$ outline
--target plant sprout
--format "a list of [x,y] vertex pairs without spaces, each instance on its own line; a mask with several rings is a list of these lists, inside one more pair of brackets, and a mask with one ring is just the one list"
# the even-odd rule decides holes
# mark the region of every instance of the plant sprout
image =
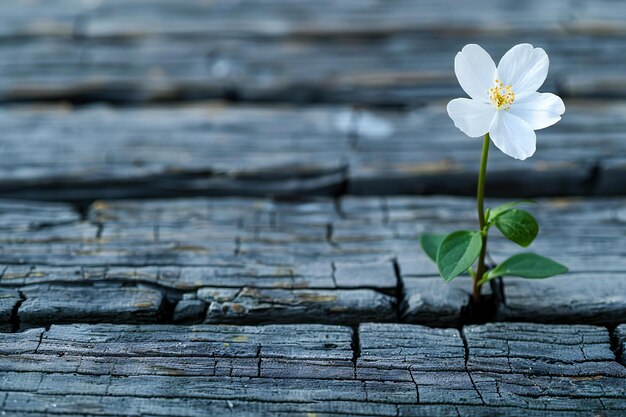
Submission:
[[488,53],[478,45],[466,45],[455,57],[455,72],[460,85],[471,98],[458,98],[449,102],[447,110],[456,127],[470,137],[484,137],[477,192],[478,231],[456,231],[446,235],[425,233],[421,237],[421,245],[426,254],[435,262],[444,281],[449,282],[467,271],[473,278],[473,297],[476,302],[481,301],[481,287],[492,279],[506,275],[533,279],[549,277],[567,272],[566,267],[548,258],[532,253],[524,253],[512,256],[493,268],[487,271],[485,260],[487,252],[488,234],[491,227],[495,226],[506,238],[523,247],[528,247],[538,235],[539,226],[532,214],[517,207],[529,201],[507,203],[491,209],[484,209],[484,189],[490,141],[506,155],[522,161],[533,155],[536,149],[536,130],[548,127],[558,122],[565,110],[564,102],[554,94],[537,92],[547,77],[549,62],[546,52],[529,44],[516,45],[503,56],[497,67]]

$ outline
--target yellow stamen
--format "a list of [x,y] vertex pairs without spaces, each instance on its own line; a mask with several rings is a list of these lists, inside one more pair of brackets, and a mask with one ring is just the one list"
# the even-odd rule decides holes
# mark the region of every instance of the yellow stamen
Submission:
[[515,95],[512,89],[512,85],[504,86],[502,82],[496,79],[495,82],[495,86],[489,90],[489,98],[493,105],[499,110],[501,109],[508,110],[515,99]]

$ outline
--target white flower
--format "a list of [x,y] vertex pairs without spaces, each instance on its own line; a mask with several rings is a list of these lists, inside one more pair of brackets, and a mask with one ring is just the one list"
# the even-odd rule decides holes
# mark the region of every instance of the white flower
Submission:
[[537,90],[545,80],[548,72],[549,60],[545,51],[528,44],[520,44],[513,47],[502,57],[497,68],[489,54],[478,45],[468,44],[455,56],[455,73],[462,88],[472,99],[460,98],[450,101],[447,110],[456,127],[471,137],[479,137],[489,133],[492,141],[504,153],[514,158],[523,160],[533,155],[536,149],[536,136],[534,131],[548,127],[559,121],[565,110],[564,102],[556,95],[549,93],[538,93]]

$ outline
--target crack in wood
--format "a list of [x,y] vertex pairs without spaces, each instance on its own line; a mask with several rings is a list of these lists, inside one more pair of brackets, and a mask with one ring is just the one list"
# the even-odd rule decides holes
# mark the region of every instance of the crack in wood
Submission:
[[11,313],[10,322],[12,326],[12,332],[17,332],[20,328],[20,323],[19,310],[24,301],[26,301],[26,297],[22,291],[18,291],[19,299],[14,305]]
[[463,343],[464,351],[464,360],[465,372],[466,372],[473,389],[479,397],[482,405],[486,404],[484,399],[474,380],[474,379],[470,370],[468,367],[468,363],[470,355],[470,348],[463,329],[460,330],[459,334]]

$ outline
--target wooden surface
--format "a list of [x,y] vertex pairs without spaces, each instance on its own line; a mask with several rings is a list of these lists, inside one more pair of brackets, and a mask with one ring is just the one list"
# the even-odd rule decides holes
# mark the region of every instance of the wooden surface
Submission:
[[[0,103],[34,102],[33,107],[0,107],[3,146],[0,155],[0,194],[5,197],[88,203],[96,199],[214,195],[224,196],[315,195],[473,194],[479,145],[456,130],[443,109],[447,100],[463,95],[453,74],[453,57],[466,43],[477,42],[489,49],[497,60],[511,45],[524,41],[546,48],[552,67],[544,89],[564,96],[567,109],[563,122],[539,133],[537,156],[522,163],[492,151],[488,189],[492,196],[625,195],[626,154],[624,133],[626,41],[625,6],[617,0],[586,2],[567,0],[513,2],[480,0],[462,1],[462,13],[450,13],[459,8],[458,0],[415,2],[408,1],[286,2],[282,0],[246,1],[163,0],[61,1],[28,0],[0,4],[0,58]],[[54,109],[42,109],[40,101],[52,101]],[[220,100],[220,104],[198,104],[208,99]],[[164,107],[144,106],[158,102]]]
[[[580,1],[400,0],[306,1],[157,0],[0,1],[0,408],[1,416],[321,416],[614,417],[626,415],[626,180],[626,42],[625,5],[618,0]],[[481,144],[457,131],[445,112],[446,101],[464,95],[453,76],[453,57],[465,43],[481,43],[497,59],[515,43],[529,42],[546,49],[552,64],[543,90],[561,94],[568,108],[561,123],[538,134],[538,153],[526,162],[513,161],[496,151],[490,154],[488,197],[543,197],[531,209],[543,228],[532,249],[568,265],[570,273],[550,280],[497,279],[485,291],[489,303],[481,310],[470,302],[468,276],[445,285],[418,246],[419,234],[476,227],[473,193]],[[496,263],[519,250],[494,233],[489,253]]]
[[[113,201],[97,201],[82,218],[71,207],[59,204],[5,202],[0,208],[0,254],[3,326],[24,328],[59,323],[222,323],[243,324],[272,323],[318,323],[351,325],[367,321],[402,321],[432,325],[458,325],[478,320],[477,312],[470,309],[468,277],[460,277],[448,286],[442,282],[433,264],[420,250],[417,239],[422,231],[442,232],[475,227],[474,204],[472,198],[424,197],[346,197],[295,201],[238,198]],[[614,325],[626,322],[624,234],[626,202],[623,198],[587,199],[542,199],[529,208],[538,218],[543,230],[531,249],[568,265],[570,273],[550,280],[528,280],[506,277],[487,290],[495,304],[488,316],[499,320]],[[495,263],[520,250],[494,230],[490,253]]]
[[482,43],[498,59],[509,47],[523,40],[547,48],[553,64],[547,86],[565,96],[610,98],[625,96],[623,67],[626,45],[623,4],[615,0],[584,2],[568,0],[516,2],[512,0],[428,1],[417,4],[410,1],[354,1],[339,5],[329,0],[314,3],[270,1],[250,2],[187,0],[173,4],[169,1],[86,1],[65,0],[54,6],[43,0],[20,3],[8,2],[0,7],[1,37],[5,39],[0,48],[5,63],[1,70],[0,99],[6,101],[37,100],[106,101],[125,103],[215,98],[243,101],[308,103],[313,102],[338,102],[390,106],[418,105],[434,98],[444,99],[461,94],[452,71],[452,57],[466,43]]
[[7,335],[0,343],[0,396],[5,411],[11,413],[45,413],[67,415],[203,415],[207,413],[245,415],[434,415],[491,416],[497,410],[511,416],[584,416],[589,415],[618,416],[626,412],[626,369],[616,361],[606,329],[589,326],[553,326],[526,324],[495,324],[465,327],[462,331],[401,324],[362,324],[358,328],[312,325],[276,325],[256,327],[199,325],[189,326],[54,325],[49,330],[37,329]]
[[[465,136],[454,127],[441,103],[410,111],[351,110],[347,107],[224,106],[214,103],[165,107],[132,109],[101,106],[75,108],[59,106],[19,106],[0,109],[0,126],[4,132],[0,171],[0,190],[5,197],[60,201],[87,202],[100,198],[164,197],[194,195],[279,195],[343,195],[444,194],[473,195],[481,145],[479,141]],[[512,196],[623,195],[626,191],[623,178],[626,173],[626,102],[598,104],[592,101],[572,101],[562,122],[552,128],[538,132],[538,150],[534,157],[526,161],[516,161],[495,150],[490,155],[487,191],[490,196]]]

